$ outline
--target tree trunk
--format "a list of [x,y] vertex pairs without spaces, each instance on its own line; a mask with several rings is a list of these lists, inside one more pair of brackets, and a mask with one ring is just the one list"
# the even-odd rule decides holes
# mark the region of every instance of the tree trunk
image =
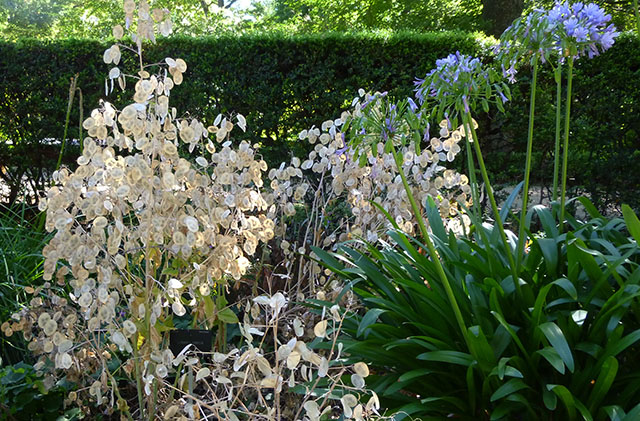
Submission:
[[521,15],[524,7],[524,0],[482,0],[483,5],[482,16],[488,26],[487,33],[496,37],[499,37],[506,28],[511,25],[512,22]]

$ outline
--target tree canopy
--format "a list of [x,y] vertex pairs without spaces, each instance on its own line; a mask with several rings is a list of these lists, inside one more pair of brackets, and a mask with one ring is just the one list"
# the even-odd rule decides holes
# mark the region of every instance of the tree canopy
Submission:
[[[270,31],[298,33],[377,31],[431,31],[452,30],[483,31],[497,37],[513,19],[537,7],[550,7],[554,0],[297,0],[253,0],[249,8],[238,9],[239,0],[148,0],[153,7],[171,9],[175,32],[193,36]],[[15,39],[27,37],[43,39],[78,38],[103,38],[121,18],[121,0],[0,0],[0,38]],[[620,30],[631,29],[635,26],[633,0],[595,0],[613,17],[613,21]]]
[[[27,37],[43,39],[60,38],[103,38],[105,34],[111,33],[111,28],[122,20],[122,0],[0,0],[0,36],[7,39],[14,39]],[[238,0],[152,0],[151,5],[155,8],[170,8],[173,18],[174,29],[180,34],[197,36],[211,34],[223,31],[242,31],[253,22],[243,13],[229,9]]]

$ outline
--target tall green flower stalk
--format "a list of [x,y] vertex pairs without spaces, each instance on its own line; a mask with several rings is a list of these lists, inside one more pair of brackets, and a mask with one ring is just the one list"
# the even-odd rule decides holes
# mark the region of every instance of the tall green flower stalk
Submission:
[[522,203],[518,227],[518,239],[516,253],[515,272],[519,274],[524,254],[524,249],[526,241],[526,217],[529,199],[529,192],[533,145],[533,135],[535,112],[535,106],[538,72],[540,61],[545,62],[553,44],[552,32],[545,11],[537,10],[530,14],[515,21],[501,36],[501,43],[497,48],[497,58],[502,64],[503,74],[511,83],[515,83],[516,65],[527,63],[531,66],[532,72],[528,126]]
[[520,267],[524,252],[526,217],[528,205],[529,193],[529,187],[532,156],[533,134],[535,107],[535,103],[538,67],[538,58],[537,55],[534,59],[532,80],[531,84],[530,103],[528,130],[528,134],[524,180],[524,184],[522,204],[519,224],[517,249],[516,254],[516,273],[520,273]]
[[564,225],[566,198],[568,163],[569,135],[573,68],[575,60],[583,56],[591,58],[606,50],[612,46],[618,34],[614,26],[609,23],[611,16],[606,14],[603,9],[593,3],[589,4],[577,3],[570,5],[566,3],[557,3],[546,15],[546,19],[553,42],[552,51],[559,55],[559,64],[555,74],[557,86],[556,95],[557,100],[556,119],[556,144],[554,160],[554,175],[553,198],[557,201],[560,112],[561,84],[561,68],[563,61],[567,60],[567,90],[565,107],[564,138],[562,152],[562,176],[560,191],[560,212],[559,225],[561,232]]
[[[471,147],[471,143],[467,141],[466,146],[467,164],[472,197],[472,205],[471,210],[476,220],[480,220],[481,216],[482,216],[479,211],[480,209],[479,204],[480,206],[478,187],[477,179],[476,178],[475,167],[473,159],[473,152]],[[470,139],[472,134],[467,132],[467,126],[465,126],[465,138]]]
[[485,187],[490,203],[495,221],[501,237],[509,263],[514,285],[519,296],[520,294],[520,288],[519,277],[516,268],[517,268],[511,247],[509,243],[495,198],[483,157],[479,141],[473,123],[473,119],[468,111],[463,116],[463,124],[466,130],[471,131],[471,137],[467,139],[469,143],[473,144],[481,174],[485,183]]
[[554,160],[553,179],[552,196],[552,200],[556,202],[558,195],[558,188],[560,157],[560,139],[561,135],[562,103],[561,96],[562,98],[562,63],[559,61],[558,65],[555,70],[554,73],[556,84],[556,124],[555,137]]
[[[572,73],[575,59],[585,55],[592,57],[609,48],[618,34],[613,25],[607,25],[611,18],[596,4],[575,3],[571,6],[567,3],[557,3],[550,11],[537,10],[526,16],[515,21],[501,36],[501,42],[497,49],[497,57],[502,63],[503,73],[511,82],[515,82],[516,64],[529,61],[532,65],[533,73],[524,182],[523,202],[520,220],[517,256],[517,269],[519,273],[525,240],[529,182],[531,163],[536,81],[539,60],[546,63],[553,54],[559,54],[558,65],[555,70],[556,90],[556,126],[552,198],[556,202],[558,194],[560,146],[562,69],[563,61],[568,60],[568,75],[567,98],[565,109],[564,136],[560,214],[560,229],[563,228],[566,198],[566,181],[567,175],[569,126]],[[505,71],[505,64],[510,67]]]
[[456,322],[467,345],[470,343],[468,330],[463,315],[452,286],[452,282],[447,275],[430,235],[422,210],[421,205],[413,193],[403,166],[404,160],[403,152],[397,147],[406,145],[408,140],[407,135],[400,135],[402,127],[409,127],[418,149],[421,138],[429,140],[429,126],[425,118],[425,114],[418,111],[418,106],[411,100],[392,103],[382,99],[387,96],[386,92],[370,97],[365,104],[361,114],[354,116],[354,121],[348,121],[342,129],[346,131],[350,126],[350,146],[359,152],[358,163],[364,164],[368,151],[377,151],[380,144],[384,146],[384,152],[392,155],[395,164],[414,217],[417,222],[421,239],[427,250],[435,267],[437,279],[442,285],[455,316]]
[[[387,92],[369,97],[362,107],[362,112],[355,115],[345,123],[343,130],[350,130],[350,141],[349,146],[358,152],[355,159],[362,165],[366,162],[367,155],[371,150],[375,154],[381,144],[385,153],[391,154],[408,200],[419,229],[419,237],[426,248],[435,268],[437,278],[434,282],[439,281],[444,290],[465,343],[469,346],[470,342],[469,333],[461,309],[452,286],[452,280],[448,277],[432,239],[424,217],[421,204],[415,197],[404,169],[404,156],[401,147],[405,146],[411,137],[418,150],[420,140],[429,138],[429,126],[423,112],[419,111],[417,105],[411,100],[392,103],[387,99],[383,100],[386,96]],[[402,134],[408,127],[411,135]]]
[[567,181],[568,163],[569,137],[570,120],[571,100],[574,58],[571,55],[568,59],[567,82],[567,88],[565,108],[564,140],[563,145],[562,183],[561,190],[560,216],[559,221],[561,231],[563,231],[565,210]]

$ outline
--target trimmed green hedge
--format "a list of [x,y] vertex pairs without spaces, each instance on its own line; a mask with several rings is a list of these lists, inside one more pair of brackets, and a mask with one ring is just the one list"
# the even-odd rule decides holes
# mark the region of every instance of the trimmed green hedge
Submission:
[[[302,154],[302,145],[295,141],[298,131],[338,115],[350,102],[360,87],[370,90],[388,90],[393,97],[412,96],[413,80],[429,71],[437,59],[455,51],[484,56],[483,49],[473,35],[459,32],[425,34],[403,33],[390,36],[328,34],[301,36],[265,35],[212,38],[170,38],[148,48],[145,60],[159,61],[167,56],[184,58],[189,67],[184,83],[173,90],[172,104],[181,112],[187,111],[210,123],[218,113],[238,112],[247,116],[249,140],[262,143],[266,159],[274,165],[291,153]],[[104,96],[104,80],[109,68],[101,59],[103,51],[111,43],[82,40],[68,40],[49,42],[25,40],[15,43],[0,43],[0,163],[4,168],[2,176],[26,174],[29,179],[42,181],[55,164],[59,148],[50,141],[62,137],[70,77],[79,73],[78,85],[82,90],[85,117]],[[572,174],[576,181],[602,199],[601,204],[623,201],[639,206],[640,175],[634,173],[640,142],[637,114],[640,92],[638,69],[640,60],[640,43],[635,36],[623,36],[609,52],[591,61],[581,60],[576,71],[572,124]],[[522,177],[527,119],[528,73],[523,68],[520,82],[513,86],[514,98],[505,115],[482,116],[481,128],[488,162],[497,182],[514,182]],[[550,185],[550,152],[553,148],[554,100],[555,88],[551,74],[543,72],[538,101],[536,140],[538,180]],[[78,99],[73,106],[69,137],[78,138]],[[121,106],[126,99],[117,89],[106,99]],[[126,69],[135,69],[131,54],[124,53]],[[71,163],[78,151],[70,148],[64,160]]]

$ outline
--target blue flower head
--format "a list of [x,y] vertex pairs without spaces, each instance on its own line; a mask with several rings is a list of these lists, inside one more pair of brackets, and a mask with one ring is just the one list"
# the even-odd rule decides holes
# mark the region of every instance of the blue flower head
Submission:
[[469,113],[479,101],[483,101],[483,107],[490,101],[495,91],[508,93],[508,89],[504,87],[495,88],[493,81],[497,78],[494,71],[485,67],[478,58],[462,54],[458,51],[443,58],[436,60],[436,67],[427,74],[424,79],[416,79],[415,84],[415,96],[419,104],[423,105],[431,99],[438,103],[439,113],[448,113],[454,116],[464,113]]
[[575,59],[585,55],[590,58],[610,48],[618,34],[614,26],[608,23],[611,19],[610,15],[606,14],[603,9],[593,3],[586,4],[579,2],[573,4],[557,2],[551,10],[535,10],[527,16],[516,20],[502,35],[500,44],[496,48],[498,59],[502,62],[503,74],[511,82],[515,81],[515,67],[524,61],[538,59],[544,62],[552,55],[557,55],[562,62],[566,56],[571,56]]
[[594,3],[586,4],[578,2],[571,5],[564,3],[557,3],[548,13],[549,23],[553,26],[554,46],[561,58],[568,55],[578,58],[585,55],[591,58],[610,48],[619,34],[614,25],[610,24],[611,16],[605,13],[603,9]]

